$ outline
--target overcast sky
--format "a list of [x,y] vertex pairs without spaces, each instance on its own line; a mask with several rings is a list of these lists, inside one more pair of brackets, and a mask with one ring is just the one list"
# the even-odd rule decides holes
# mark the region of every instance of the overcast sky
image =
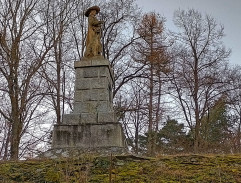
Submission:
[[173,19],[173,14],[175,10],[179,9],[185,9],[194,8],[202,13],[211,15],[216,21],[224,26],[224,31],[226,35],[223,40],[226,47],[233,49],[230,58],[230,64],[237,64],[241,65],[241,0],[136,0],[137,4],[144,11],[142,12],[147,12],[154,11],[165,17],[167,21],[166,24],[167,29],[171,29],[172,30],[174,26],[172,21]]

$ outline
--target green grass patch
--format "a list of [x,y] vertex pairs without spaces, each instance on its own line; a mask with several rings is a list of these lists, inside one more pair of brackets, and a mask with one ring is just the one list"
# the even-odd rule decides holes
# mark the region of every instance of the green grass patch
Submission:
[[140,158],[133,156],[113,156],[112,158],[108,157],[96,157],[88,155],[84,155],[74,159],[65,159],[49,160],[45,159],[39,160],[31,160],[14,162],[10,161],[0,162],[0,182],[6,182],[47,183],[67,183],[71,182],[76,183],[94,182],[93,183],[103,182],[103,183],[112,181],[118,183],[162,183],[188,182],[192,183],[221,182],[228,182],[230,183],[241,182],[241,155],[194,155],[172,156],[164,156],[156,158]]

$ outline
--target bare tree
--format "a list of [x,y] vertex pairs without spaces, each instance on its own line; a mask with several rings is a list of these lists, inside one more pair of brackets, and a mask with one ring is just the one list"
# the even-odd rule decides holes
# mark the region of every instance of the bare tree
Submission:
[[240,73],[241,67],[236,65],[229,70],[229,74],[227,75],[229,82],[229,83],[227,87],[227,92],[226,97],[227,95],[228,104],[230,109],[229,114],[230,112],[231,119],[233,123],[233,127],[234,133],[232,143],[233,141],[233,152],[240,153],[241,151],[241,71]]
[[169,75],[176,92],[175,97],[180,105],[186,121],[194,136],[194,150],[197,154],[199,150],[201,138],[200,133],[200,129],[202,118],[206,114],[208,109],[215,99],[221,95],[222,95],[223,90],[220,89],[224,86],[225,82],[222,76],[226,66],[226,60],[231,52],[225,49],[221,40],[224,35],[224,30],[223,26],[217,24],[213,18],[207,15],[203,16],[197,11],[191,9],[187,11],[179,10],[175,12],[174,21],[175,24],[180,31],[179,33],[172,33],[172,38],[175,43],[173,47],[173,59],[172,74]]
[[131,49],[133,44],[139,37],[136,33],[136,25],[140,18],[141,13],[135,3],[135,0],[125,0],[121,1],[115,0],[109,1],[100,1],[99,5],[102,11],[100,13],[100,19],[104,21],[103,28],[102,38],[103,50],[103,56],[109,60],[114,70],[115,74],[115,79],[113,91],[113,97],[131,80],[136,77],[140,75],[141,68],[133,66],[133,62],[130,56]]
[[[66,103],[69,104],[69,107],[72,108],[70,101],[72,99],[73,95],[69,93],[67,89],[69,84],[73,83],[70,79],[73,79],[74,72],[73,68],[72,45],[72,36],[69,32],[71,24],[78,19],[77,15],[71,14],[76,11],[78,7],[78,3],[71,0],[65,1],[50,1],[44,12],[42,19],[49,21],[45,28],[49,30],[49,34],[52,38],[56,40],[56,44],[54,45],[52,50],[50,51],[51,55],[51,59],[42,71],[42,73],[47,83],[48,87],[48,95],[51,99],[53,108],[56,114],[56,121],[58,125],[62,121],[61,116],[63,115]],[[73,93],[73,89],[69,92]]]
[[128,90],[125,90],[121,92],[121,94],[116,96],[117,100],[115,106],[117,106],[117,111],[116,109],[119,119],[120,117],[119,121],[121,121],[123,125],[128,144],[137,155],[141,150],[140,151],[140,146],[139,139],[140,135],[144,135],[146,131],[147,124],[146,122],[148,119],[147,111],[146,106],[146,98],[147,98],[145,90],[145,78],[136,78],[129,82],[128,85]]
[[155,13],[150,13],[144,15],[142,20],[138,27],[137,31],[140,36],[140,40],[136,42],[135,47],[134,58],[135,62],[142,64],[142,69],[146,73],[142,76],[146,79],[144,88],[148,94],[146,100],[146,104],[148,112],[148,143],[147,147],[149,155],[153,155],[155,151],[155,147],[157,136],[156,138],[156,133],[159,129],[159,125],[161,117],[162,110],[160,106],[161,106],[162,87],[162,82],[161,75],[166,71],[167,61],[168,61],[167,56],[165,50],[166,49],[164,41],[165,41],[164,32],[164,19]]
[[[0,16],[0,54],[1,60],[0,71],[5,87],[1,89],[5,96],[6,103],[9,104],[0,108],[0,114],[9,125],[8,130],[10,149],[10,159],[18,159],[20,142],[30,123],[36,116],[35,110],[36,111],[44,96],[45,91],[42,91],[42,77],[38,72],[41,67],[46,63],[49,51],[55,45],[55,40],[48,36],[48,29],[43,28],[44,23],[38,16],[41,11],[39,8],[39,2],[35,0],[17,0],[13,2],[5,0],[7,1],[1,1],[0,6],[1,11]],[[47,1],[41,1],[41,3],[47,3]]]

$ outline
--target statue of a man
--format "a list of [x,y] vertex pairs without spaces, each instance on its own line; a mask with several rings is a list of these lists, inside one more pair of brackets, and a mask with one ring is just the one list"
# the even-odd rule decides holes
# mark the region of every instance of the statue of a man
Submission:
[[85,13],[85,16],[88,17],[88,30],[86,42],[86,48],[84,56],[87,58],[98,56],[101,56],[102,51],[102,47],[100,39],[101,37],[101,25],[103,22],[104,21],[100,21],[96,18],[96,14],[98,14],[100,10],[101,9],[97,6],[92,6],[94,7],[90,7]]

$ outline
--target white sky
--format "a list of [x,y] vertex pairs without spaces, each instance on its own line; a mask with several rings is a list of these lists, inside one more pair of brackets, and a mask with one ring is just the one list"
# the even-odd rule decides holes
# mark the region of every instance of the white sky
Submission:
[[145,12],[155,11],[164,17],[166,17],[166,28],[173,30],[174,26],[172,21],[173,19],[173,14],[175,10],[179,9],[183,9],[194,8],[202,13],[211,15],[216,21],[224,26],[224,30],[225,36],[223,40],[226,47],[232,49],[232,52],[229,60],[231,64],[237,64],[241,65],[241,0],[136,0],[136,2],[141,9]]

